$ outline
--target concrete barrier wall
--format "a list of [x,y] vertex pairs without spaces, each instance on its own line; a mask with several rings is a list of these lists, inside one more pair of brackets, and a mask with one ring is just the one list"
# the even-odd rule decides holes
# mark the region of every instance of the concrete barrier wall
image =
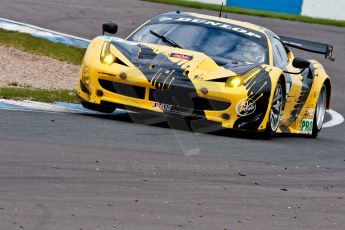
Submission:
[[224,1],[224,5],[233,6],[243,8],[275,12],[282,13],[286,13],[300,15],[330,19],[341,20],[345,20],[345,0],[186,0],[189,1],[196,1],[204,3],[218,4],[221,5]]
[[345,0],[303,0],[302,15],[306,15],[307,16],[324,18],[340,20],[345,20]]

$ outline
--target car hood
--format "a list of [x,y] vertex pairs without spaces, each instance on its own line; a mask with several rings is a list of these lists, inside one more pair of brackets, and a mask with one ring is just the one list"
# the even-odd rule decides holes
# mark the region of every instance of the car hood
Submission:
[[181,75],[185,75],[192,79],[207,80],[211,80],[224,79],[229,77],[241,75],[258,66],[259,65],[237,61],[231,61],[227,62],[221,61],[217,61],[217,58],[212,58],[203,53],[195,51],[167,46],[147,43],[141,43],[128,41],[118,38],[111,37],[106,39],[112,43],[112,48],[116,49],[120,52],[136,67],[145,74],[153,74],[156,72],[151,69],[161,69],[169,71],[173,70]]

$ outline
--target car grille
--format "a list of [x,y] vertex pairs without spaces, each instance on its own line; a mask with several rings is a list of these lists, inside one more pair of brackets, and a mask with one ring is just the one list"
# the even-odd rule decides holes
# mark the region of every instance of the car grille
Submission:
[[150,90],[149,96],[149,100],[171,105],[173,105],[175,110],[185,111],[188,110],[193,110],[193,113],[199,114],[199,111],[203,114],[203,110],[208,110],[219,111],[224,110],[230,107],[231,103],[227,102],[212,100],[204,98],[199,97],[193,88],[193,90],[180,88],[176,90]]
[[144,99],[145,97],[145,90],[147,90],[143,87],[135,86],[121,83],[117,82],[109,81],[110,80],[99,79],[99,83],[103,89],[107,90],[114,93],[126,96],[140,99]]

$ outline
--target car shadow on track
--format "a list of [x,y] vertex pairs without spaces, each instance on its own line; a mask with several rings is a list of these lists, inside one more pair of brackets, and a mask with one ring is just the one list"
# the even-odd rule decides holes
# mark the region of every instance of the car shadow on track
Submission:
[[[217,123],[211,122],[204,119],[187,119],[176,117],[166,116],[162,116],[144,113],[115,113],[111,114],[82,114],[85,116],[111,120],[122,122],[131,123],[155,127],[167,129],[173,129],[181,131],[192,132],[196,134],[205,134],[226,137],[246,139],[259,140],[267,140],[268,138],[260,133],[238,130],[227,129],[222,127]],[[283,138],[300,136],[301,137],[307,137],[303,135],[280,134],[276,134],[274,138]]]

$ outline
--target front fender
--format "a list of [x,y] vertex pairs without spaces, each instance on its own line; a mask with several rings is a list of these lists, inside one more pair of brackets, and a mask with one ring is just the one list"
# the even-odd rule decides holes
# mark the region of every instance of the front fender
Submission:
[[[252,72],[260,70],[255,76],[249,77],[244,78],[244,85],[247,91],[247,99],[241,101],[236,104],[236,111],[239,116],[234,125],[234,129],[241,129],[261,131],[266,129],[267,124],[270,110],[275,89],[278,82],[282,78],[283,74],[282,70],[278,68],[270,66],[264,65],[251,71]],[[255,111],[249,115],[242,116],[238,112],[240,107],[246,103],[255,105]]]

